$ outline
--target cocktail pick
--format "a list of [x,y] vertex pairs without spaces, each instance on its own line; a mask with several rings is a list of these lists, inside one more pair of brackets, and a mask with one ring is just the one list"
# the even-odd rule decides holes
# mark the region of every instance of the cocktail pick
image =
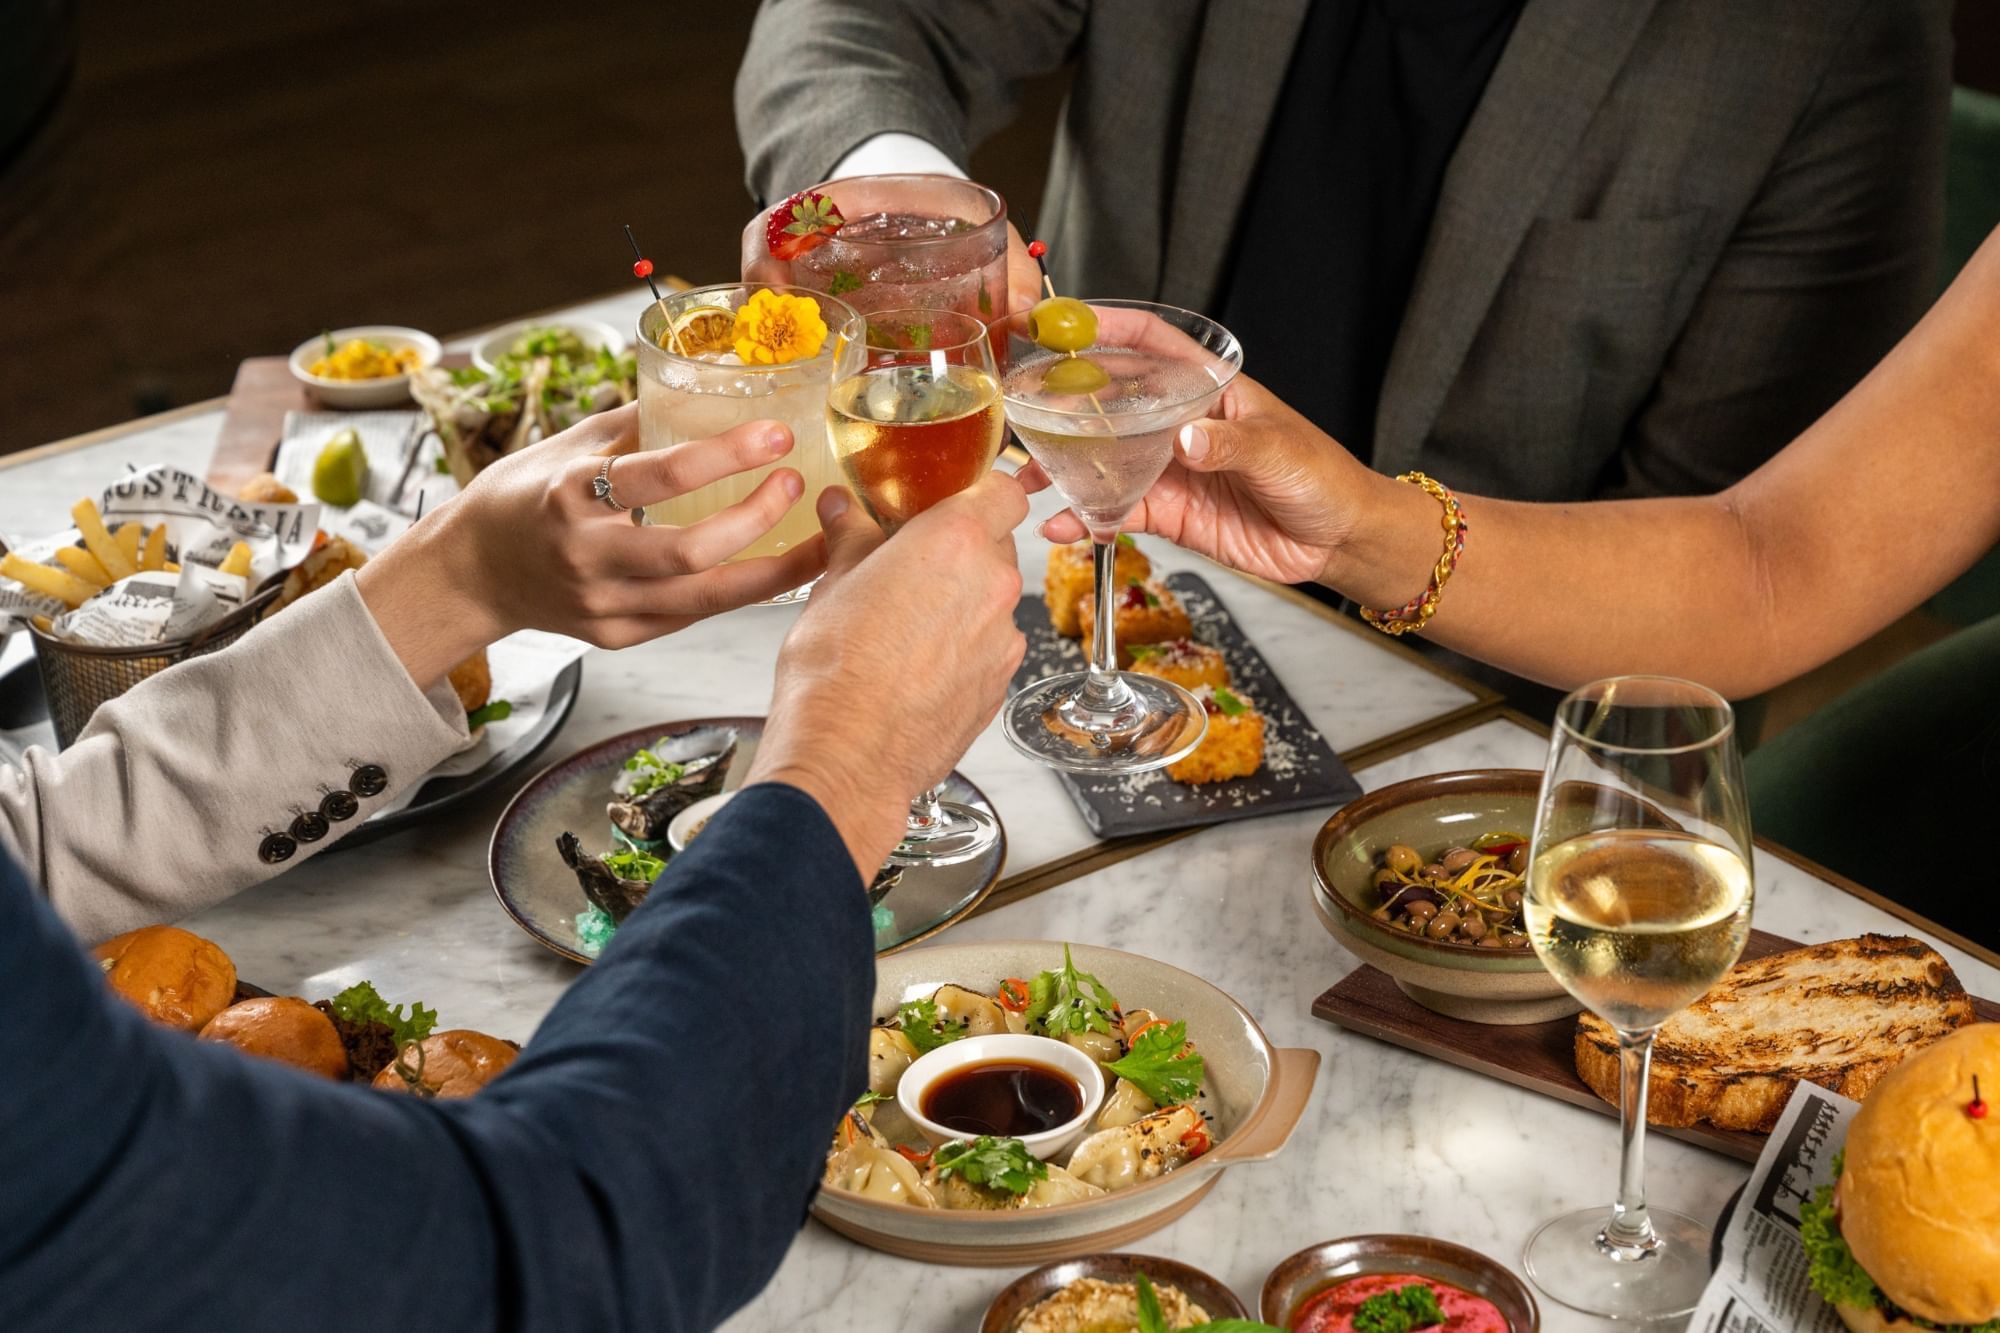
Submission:
[[[1039,238],[1030,242],[1027,247],[1030,257],[1034,260],[1041,275],[1043,287],[1048,297],[1052,299],[1057,296],[1043,260],[1048,251],[1046,243]],[[1115,433],[1094,391],[1086,395],[1106,427],[1106,434]],[[1078,354],[1073,350],[1065,353],[1066,357],[1074,360]]]
[[1989,1109],[1980,1092],[1978,1075],[1972,1075],[1973,1090],[1973,1098],[1966,1108],[1966,1113],[1969,1118],[1976,1120],[1981,1120],[1987,1117]]
[[[632,268],[634,274],[645,281],[662,311],[663,317],[667,316],[664,298],[654,279],[654,264],[644,254],[629,224],[624,224],[623,230],[631,246],[635,259]],[[667,350],[679,352],[678,340],[673,330],[671,318],[666,319]]]

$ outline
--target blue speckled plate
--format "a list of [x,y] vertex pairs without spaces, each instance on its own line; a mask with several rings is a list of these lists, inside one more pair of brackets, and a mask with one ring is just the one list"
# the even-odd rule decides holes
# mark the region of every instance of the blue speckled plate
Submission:
[[[577,962],[590,963],[594,955],[578,932],[578,916],[592,910],[575,877],[557,853],[555,839],[562,831],[574,832],[591,853],[612,848],[614,832],[604,813],[613,780],[629,754],[662,738],[701,728],[736,729],[739,746],[723,789],[736,789],[747,774],[764,726],[763,717],[722,717],[680,720],[633,730],[596,743],[546,768],[526,784],[502,812],[489,848],[489,875],[500,904],[523,930],[550,950]],[[998,844],[985,858],[956,867],[908,869],[875,906],[877,955],[893,953],[945,929],[972,911],[1000,878],[1007,848],[1004,823]],[[954,770],[946,782],[947,797],[993,811],[993,805],[981,790]]]

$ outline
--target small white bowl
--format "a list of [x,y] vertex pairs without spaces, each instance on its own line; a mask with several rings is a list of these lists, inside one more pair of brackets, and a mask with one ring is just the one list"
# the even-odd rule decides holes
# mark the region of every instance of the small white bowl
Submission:
[[677,853],[685,850],[696,828],[736,795],[736,790],[728,790],[706,797],[686,807],[670,821],[667,832],[667,840],[670,847]]
[[578,318],[547,318],[515,321],[492,330],[478,339],[471,352],[472,363],[481,370],[490,373],[496,368],[496,361],[522,334],[531,329],[562,329],[574,333],[583,344],[590,347],[607,349],[616,355],[626,349],[626,339],[617,329],[600,321]]
[[435,366],[443,352],[436,338],[417,329],[398,326],[356,326],[329,331],[299,344],[288,360],[291,372],[323,406],[336,409],[353,410],[389,407],[406,401],[411,397],[409,374],[361,380],[330,379],[312,374],[308,368],[325,353],[329,336],[336,346],[356,338],[380,343],[392,349],[412,347],[418,350],[420,367]]
[[1023,1137],[1021,1141],[1035,1157],[1046,1160],[1057,1157],[1083,1136],[1100,1109],[1106,1094],[1105,1078],[1094,1058],[1063,1041],[1027,1034],[995,1034],[959,1039],[930,1051],[911,1063],[899,1078],[896,1093],[897,1104],[934,1147],[969,1137],[930,1121],[920,1110],[924,1093],[941,1077],[969,1066],[994,1062],[1027,1062],[1053,1067],[1076,1079],[1082,1092],[1082,1108],[1078,1115],[1054,1129]]

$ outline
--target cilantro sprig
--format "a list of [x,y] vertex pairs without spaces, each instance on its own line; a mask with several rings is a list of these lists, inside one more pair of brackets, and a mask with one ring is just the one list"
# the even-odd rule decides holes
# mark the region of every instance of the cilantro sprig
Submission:
[[1435,1327],[1444,1323],[1445,1315],[1432,1288],[1425,1283],[1412,1283],[1391,1291],[1382,1292],[1370,1297],[1359,1306],[1352,1319],[1353,1333],[1409,1333],[1413,1330]]
[[1199,1053],[1187,1048],[1187,1025],[1183,1020],[1170,1024],[1149,1026],[1134,1039],[1127,1054],[1117,1061],[1106,1063],[1104,1068],[1136,1086],[1159,1107],[1185,1104],[1198,1096],[1205,1074],[1205,1061]]
[[919,999],[903,1003],[898,1009],[898,1023],[904,1035],[917,1050],[920,1055],[968,1035],[968,1021],[963,1019],[954,1020],[943,1017],[933,999]]
[[[625,760],[623,767],[629,773],[635,774],[628,786],[628,797],[636,800],[678,780],[685,771],[685,766],[677,762],[663,760],[649,748],[641,748]],[[666,737],[655,744],[665,744]]]
[[1048,1178],[1047,1164],[1035,1157],[1018,1138],[980,1136],[972,1140],[948,1143],[936,1150],[933,1165],[940,1175],[956,1174],[975,1185],[1016,1195],[1025,1194],[1036,1182]]
[[[1139,1333],[1171,1333],[1155,1289],[1148,1276],[1142,1272],[1134,1273],[1134,1283],[1137,1297]],[[1286,1333],[1281,1328],[1254,1320],[1227,1318],[1195,1326],[1213,1333]]]
[[1025,1014],[1028,1029],[1055,1038],[1086,1031],[1111,1033],[1118,1020],[1119,1004],[1115,996],[1094,976],[1074,967],[1069,944],[1064,945],[1064,964],[1060,971],[1044,971],[1030,981],[1030,1002]]
[[853,1104],[853,1108],[857,1110],[872,1104],[895,1100],[892,1096],[870,1090],[864,1092]]
[[332,998],[331,1007],[345,1021],[356,1024],[379,1022],[390,1028],[398,1049],[410,1042],[423,1040],[435,1029],[437,1012],[413,1001],[406,1016],[401,1005],[390,1006],[370,983],[364,980],[347,988]]

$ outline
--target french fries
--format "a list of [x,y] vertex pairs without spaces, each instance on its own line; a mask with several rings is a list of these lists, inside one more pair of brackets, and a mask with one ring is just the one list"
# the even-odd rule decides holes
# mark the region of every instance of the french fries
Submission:
[[251,550],[248,544],[241,541],[236,541],[219,567],[221,573],[247,577],[251,567]]
[[13,579],[31,591],[63,601],[68,608],[74,609],[95,595],[101,588],[67,571],[40,564],[10,552],[0,556],[0,575]]
[[111,580],[98,561],[84,549],[76,547],[62,547],[54,553],[54,559],[72,574],[100,590],[109,586]]
[[128,521],[113,532],[114,539],[127,560],[131,563],[135,572],[140,568],[138,560],[143,534],[142,526],[135,521]]
[[126,556],[125,551],[107,530],[95,503],[86,497],[72,508],[71,515],[89,552],[114,582],[138,571],[136,564]]
[[147,535],[139,562],[141,570],[155,571],[162,570],[166,564],[165,555],[166,528],[164,524],[156,524]]

